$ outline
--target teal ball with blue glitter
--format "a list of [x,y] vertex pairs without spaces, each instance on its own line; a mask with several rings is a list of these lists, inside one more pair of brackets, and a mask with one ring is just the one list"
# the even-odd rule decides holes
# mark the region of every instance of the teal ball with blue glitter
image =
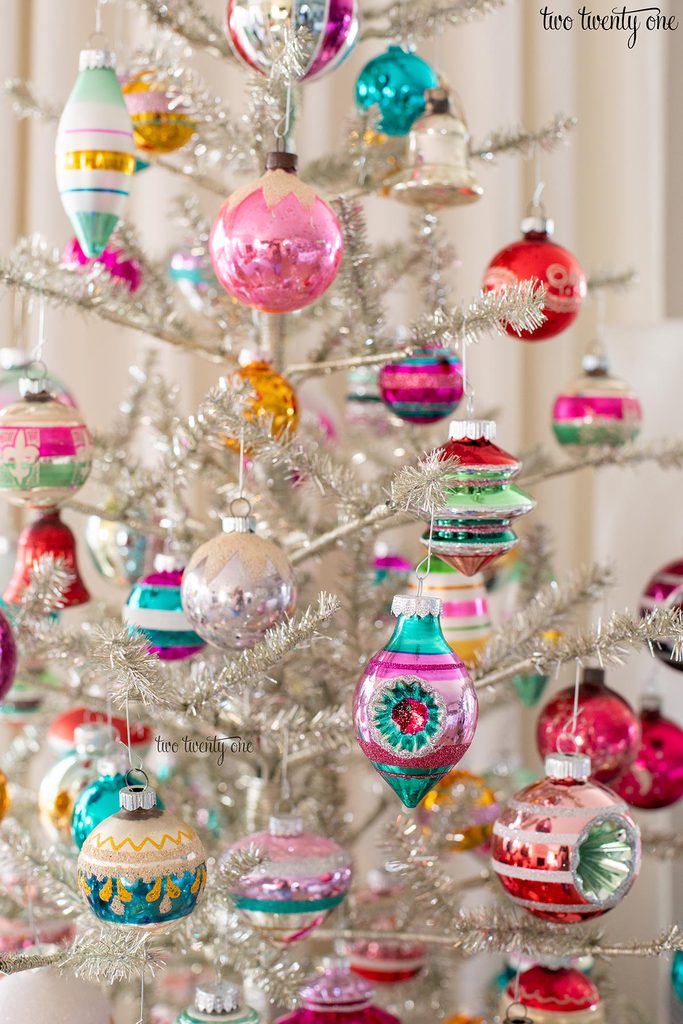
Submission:
[[[72,833],[75,844],[80,849],[94,828],[107,818],[119,810],[119,793],[126,784],[125,772],[117,771],[109,772],[105,770],[102,775],[85,788],[75,803],[72,821]],[[164,806],[162,800],[157,796],[157,807],[162,810]]]
[[437,87],[439,83],[437,74],[429,64],[413,52],[393,44],[386,52],[374,58],[365,65],[356,82],[356,104],[363,111],[375,106],[379,108],[382,117],[377,127],[378,131],[393,136],[404,136],[408,134],[415,120],[423,114],[425,109],[425,90]]
[[160,555],[155,560],[155,571],[144,577],[133,587],[123,611],[124,620],[131,630],[138,630],[146,636],[154,653],[163,660],[178,660],[187,658],[198,652],[204,645],[202,638],[192,630],[183,610],[181,599],[181,588],[183,568],[172,556]]
[[683,1003],[683,951],[680,950],[675,952],[672,964],[672,987],[678,999]]

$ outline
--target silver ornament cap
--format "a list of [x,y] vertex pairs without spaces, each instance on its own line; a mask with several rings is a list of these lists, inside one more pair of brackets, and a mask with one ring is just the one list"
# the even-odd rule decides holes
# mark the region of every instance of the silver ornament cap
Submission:
[[94,69],[115,69],[116,65],[116,59],[115,55],[112,51],[102,48],[88,48],[80,51],[79,62],[79,71]]
[[429,615],[436,616],[440,615],[442,602],[439,598],[411,595],[395,595],[392,601],[391,613],[397,617],[401,615],[416,616],[423,618]]
[[268,830],[272,836],[295,836],[300,835],[303,831],[303,820],[299,815],[282,813],[270,815]]
[[544,214],[535,213],[524,218],[521,223],[521,230],[523,235],[532,234],[537,234],[546,235],[550,238],[554,233],[555,227],[554,222],[551,218],[547,218]]
[[239,516],[238,515],[221,516],[222,531],[226,533],[254,533],[256,529],[256,520],[254,516],[248,515]]
[[138,785],[130,784],[121,789],[119,794],[120,808],[125,811],[150,810],[156,806],[156,792],[147,783]]
[[478,440],[483,439],[491,442],[495,441],[496,435],[496,423],[492,420],[456,420],[450,422],[449,429],[449,439],[456,440]]
[[222,1014],[234,1012],[241,1006],[241,995],[239,987],[232,983],[223,981],[213,985],[202,985],[195,990],[195,1009],[202,1013],[213,1014]]
[[546,756],[544,764],[546,777],[557,779],[569,779],[579,781],[587,781],[591,773],[591,761],[589,757],[583,754],[576,753],[566,754],[557,752]]
[[153,563],[155,572],[174,572],[184,570],[186,563],[186,559],[181,556],[179,552],[161,552],[156,554]]

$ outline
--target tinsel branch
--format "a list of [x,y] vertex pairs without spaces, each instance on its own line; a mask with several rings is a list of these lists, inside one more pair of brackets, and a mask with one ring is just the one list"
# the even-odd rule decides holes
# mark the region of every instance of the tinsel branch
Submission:
[[643,852],[648,855],[660,860],[673,860],[683,857],[683,835],[679,832],[654,832],[642,831],[641,836]]
[[236,884],[246,875],[263,862],[263,855],[256,846],[252,845],[244,849],[233,851],[226,857],[221,859],[220,872],[215,884],[227,893],[233,890]]
[[30,878],[45,899],[46,904],[57,907],[65,914],[79,914],[86,910],[76,883],[72,860],[53,847],[43,849],[34,843],[24,827],[12,818],[6,818],[0,827],[0,863],[7,864],[22,877]]
[[536,523],[522,536],[519,551],[520,573],[518,606],[522,607],[527,604],[548,581],[552,573],[551,565],[554,552],[547,527],[541,523]]
[[75,577],[72,570],[63,558],[48,553],[41,556],[29,569],[29,582],[23,591],[15,617],[20,629],[24,623],[37,617],[43,618],[63,608],[65,596]]
[[222,27],[207,14],[198,0],[173,0],[172,4],[164,0],[137,0],[138,5],[148,16],[153,23],[164,29],[172,31],[184,39],[195,49],[201,49],[214,56],[233,61],[235,58]]
[[120,981],[129,981],[143,976],[148,979],[165,965],[159,951],[153,947],[151,935],[118,925],[102,929],[98,932],[87,932],[77,938],[71,946],[64,950],[59,962],[60,966],[88,980],[103,982],[110,985]]
[[[410,38],[417,42],[431,39],[450,26],[459,26],[481,18],[494,11],[503,7],[508,0],[404,0],[370,10],[363,15],[365,27],[361,34],[361,39],[378,38]],[[383,23],[379,25],[372,24],[378,21]]]
[[437,450],[425,454],[416,464],[402,466],[390,484],[390,501],[396,508],[414,512],[429,520],[436,509],[446,506],[449,483],[459,462],[457,458],[442,458]]
[[384,315],[381,307],[376,277],[373,271],[373,262],[370,253],[365,220],[361,204],[341,196],[332,202],[339,216],[345,243],[344,256],[341,268],[341,279],[343,294],[355,325],[360,327],[360,334],[364,335],[363,344],[366,348],[380,339],[384,329]]
[[618,292],[624,291],[636,286],[640,277],[635,269],[628,269],[620,272],[608,272],[591,274],[588,279],[587,284],[589,292],[598,292],[604,290],[610,290]]
[[471,146],[470,155],[486,162],[491,162],[499,155],[517,155],[528,158],[538,146],[547,153],[566,141],[569,133],[577,127],[577,118],[558,114],[551,121],[535,130],[528,130],[521,128],[508,129],[491,132],[481,143]]
[[363,529],[378,529],[384,526],[387,520],[392,519],[400,513],[392,504],[384,503],[376,506],[362,516],[353,517],[336,527],[322,534],[291,552],[289,556],[292,564],[296,565],[310,558],[321,554],[342,540]]
[[608,466],[631,467],[648,462],[653,462],[663,469],[683,469],[683,441],[676,439],[662,439],[643,445],[631,443],[615,448],[594,447],[590,449],[575,460],[570,462],[555,463],[552,459],[544,455],[538,457],[542,468],[525,473],[523,469],[519,479],[524,482],[524,487],[532,487],[553,478],[570,474],[586,468],[600,468]]
[[149,640],[139,631],[130,632],[124,627],[102,625],[94,628],[91,635],[89,650],[92,661],[107,673],[109,690],[116,706],[124,706],[127,700],[139,701],[146,707],[154,707],[162,702],[163,682],[159,658],[151,652]]

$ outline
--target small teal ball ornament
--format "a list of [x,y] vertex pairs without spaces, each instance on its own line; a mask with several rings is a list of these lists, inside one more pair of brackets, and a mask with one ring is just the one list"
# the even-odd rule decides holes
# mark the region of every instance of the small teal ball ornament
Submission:
[[183,609],[181,599],[181,588],[184,566],[173,554],[160,554],[155,557],[154,572],[142,578],[133,588],[123,609],[123,619],[130,628],[141,631],[150,642],[152,651],[162,660],[181,660],[194,655],[205,645],[205,641],[192,629]]
[[377,130],[392,136],[404,136],[408,134],[415,120],[423,114],[425,109],[425,90],[438,87],[438,75],[429,64],[413,52],[393,44],[386,52],[374,58],[365,65],[356,82],[356,104],[363,111],[375,106],[379,107],[381,118]]
[[[97,761],[96,766],[100,776],[86,787],[75,802],[71,828],[75,844],[80,849],[94,828],[120,809],[120,791],[126,786],[126,774],[128,766],[128,754],[125,748],[120,747],[115,751],[106,753]],[[156,805],[159,810],[165,809],[162,800],[157,796]]]
[[78,880],[85,902],[96,917],[104,922],[157,930],[192,913],[203,892],[206,882],[206,858],[203,845],[193,828],[156,805],[156,793],[146,784],[130,785],[131,772],[126,777],[128,783],[120,792],[120,810],[97,825],[84,842],[78,860]]
[[679,1001],[683,1002],[683,951],[679,950],[675,952],[672,964],[672,987]]

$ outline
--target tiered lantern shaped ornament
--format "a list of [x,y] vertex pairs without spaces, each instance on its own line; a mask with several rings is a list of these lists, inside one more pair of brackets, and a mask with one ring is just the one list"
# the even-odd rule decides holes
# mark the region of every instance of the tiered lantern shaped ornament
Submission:
[[81,50],[78,77],[60,119],[56,143],[56,160],[57,182],[64,209],[86,257],[94,258],[102,253],[122,214],[129,191],[129,183],[136,166],[131,121],[116,74],[114,54],[104,49]]
[[75,749],[65,754],[44,776],[38,791],[38,809],[40,821],[50,840],[70,844],[72,822],[75,804],[82,791],[99,776],[97,761],[113,738],[112,729],[105,723],[81,724],[75,731]]
[[511,980],[502,996],[500,1004],[500,1015],[503,1020],[508,1006],[517,1002],[523,1005],[529,1021],[533,1024],[605,1024],[605,1010],[598,990],[590,978],[580,970],[571,966],[549,966],[537,964],[523,971],[519,977],[518,993],[515,979]]
[[[663,566],[649,581],[641,598],[640,615],[644,616],[658,609],[683,609],[683,559],[678,559]],[[683,671],[683,658],[675,657],[675,648],[672,640],[653,644],[655,654],[666,664],[679,671]]]
[[303,938],[322,923],[331,911],[344,900],[351,882],[352,862],[348,853],[330,839],[304,830],[302,819],[294,814],[277,813],[270,818],[268,831],[251,834],[235,842],[224,855],[226,863],[232,854],[253,846],[262,852],[264,859],[260,864],[241,877],[232,889],[231,895],[235,906],[251,925],[275,945],[284,947]]
[[289,40],[295,38],[300,28],[307,31],[306,51],[298,77],[299,81],[311,81],[337,68],[346,59],[358,39],[359,27],[359,0],[249,0],[228,0],[227,13],[227,36],[236,57],[249,68],[267,76]]
[[278,1019],[275,1024],[361,1024],[400,1024],[398,1019],[383,1009],[372,1004],[373,989],[370,983],[350,970],[348,962],[344,958],[328,957],[323,960],[323,972],[301,989],[302,1007]]
[[409,146],[406,169],[390,186],[388,195],[406,204],[428,210],[435,210],[452,206],[469,204],[479,199],[484,194],[470,165],[469,152],[470,135],[461,110],[453,112],[448,91],[442,87],[425,91],[425,112],[412,126],[409,138]]
[[[437,556],[432,556],[428,576],[422,582],[422,593],[427,597],[438,598],[441,602],[441,624],[444,637],[469,668],[475,664],[478,655],[485,647],[491,635],[492,627],[483,575],[476,573],[468,578]],[[409,585],[410,592],[416,594],[421,583],[415,576]]]
[[492,866],[509,897],[517,905],[543,919],[562,924],[578,923],[602,915],[620,902],[631,888],[639,870],[641,853],[640,833],[624,801],[608,788],[590,780],[591,762],[584,754],[555,754],[547,756],[545,763],[546,777],[525,788],[510,800],[495,823],[492,845]]
[[133,588],[123,609],[123,619],[132,631],[140,631],[148,640],[154,653],[162,660],[181,660],[192,656],[202,649],[205,642],[191,627],[183,609],[181,599],[181,585],[185,566],[183,558],[171,552],[156,555],[153,573],[143,577]]
[[378,107],[381,116],[376,129],[383,134],[393,136],[406,136],[416,120],[425,112],[425,90],[438,88],[439,83],[437,74],[431,66],[411,50],[392,44],[385,52],[371,59],[361,71],[356,83],[356,104],[360,111],[367,111]]
[[594,445],[616,447],[634,439],[640,431],[642,416],[640,403],[635,393],[627,384],[610,374],[608,361],[604,352],[598,350],[587,353],[582,360],[583,374],[568,389],[558,396],[553,407],[552,424],[554,433],[560,444],[579,453],[587,446]]
[[521,468],[519,460],[494,444],[495,422],[466,420],[451,422],[448,441],[435,450],[441,460],[453,458],[458,460],[449,478],[446,504],[434,512],[433,527],[423,534],[422,541],[436,555],[469,578],[517,545],[518,539],[512,527],[515,519],[533,510],[536,501],[511,481]]
[[644,810],[651,810],[674,806],[683,796],[683,728],[663,715],[659,698],[653,695],[647,695],[643,698],[639,717],[642,737],[640,747],[631,766],[617,780],[614,785],[615,791],[633,807]]
[[478,718],[478,705],[475,689],[465,665],[445,639],[440,624],[441,602],[433,598],[397,594],[392,603],[392,613],[398,619],[394,631],[386,646],[371,658],[356,687],[353,712],[356,735],[361,749],[372,765],[397,794],[406,807],[415,807],[436,783],[460,761],[472,742]]
[[155,791],[146,784],[130,784],[131,772],[127,776],[128,783],[120,792],[120,810],[97,825],[86,839],[78,859],[78,880],[85,902],[96,917],[104,922],[157,930],[192,913],[204,890],[207,878],[204,847],[192,827],[157,806]]
[[195,992],[194,1005],[186,1008],[176,1018],[175,1024],[260,1024],[260,1015],[254,1008],[243,1003],[239,987],[229,982],[222,981],[214,985],[203,984],[198,986]]
[[[416,942],[401,942],[389,937],[385,939],[359,939],[343,944],[343,952],[348,959],[350,968],[354,973],[375,984],[394,984],[412,979],[422,970],[426,959],[426,946]],[[395,932],[397,928],[397,907],[400,897],[400,879],[386,870],[373,869],[368,874],[368,887],[357,895],[355,901],[354,919],[358,920],[360,928],[376,932]]]

